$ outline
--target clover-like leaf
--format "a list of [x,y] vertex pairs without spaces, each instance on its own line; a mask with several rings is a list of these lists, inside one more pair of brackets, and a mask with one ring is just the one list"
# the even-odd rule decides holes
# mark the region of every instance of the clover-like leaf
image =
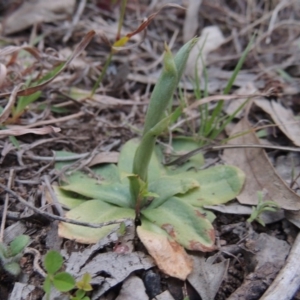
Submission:
[[184,200],[176,197],[170,198],[160,206],[154,209],[141,210],[141,214],[146,218],[167,232],[169,236],[173,238],[174,240],[187,249],[191,250],[204,251],[202,252],[213,251],[215,248],[214,242],[215,240],[215,235],[213,226],[199,210],[184,202]]
[[20,265],[16,262],[13,262],[9,263],[3,265],[5,266],[3,266],[6,271],[15,276],[19,275],[21,271]]
[[72,275],[66,272],[61,272],[56,274],[55,274],[53,278],[53,284],[56,289],[62,292],[66,292],[72,290],[75,286],[76,283],[75,280]]
[[[92,223],[96,224],[108,221],[116,220],[125,218],[126,219],[135,219],[135,213],[133,209],[123,208],[112,205],[99,200],[89,200],[82,204],[69,211],[66,215],[67,218],[74,219],[80,221]],[[60,222],[59,227],[59,236],[73,240],[82,243],[88,244],[95,243],[118,227],[118,225],[113,225],[105,226],[101,228],[92,228]]]
[[25,235],[19,235],[21,236],[17,236],[10,244],[9,248],[10,256],[14,256],[18,254],[29,244],[30,240],[29,236]]
[[44,266],[48,274],[53,274],[55,273],[62,267],[63,263],[63,259],[62,255],[58,252],[53,250],[49,250],[45,256],[44,261]]
[[44,281],[43,285],[43,289],[45,292],[45,293],[49,295],[51,290],[51,280],[49,275],[47,275]]

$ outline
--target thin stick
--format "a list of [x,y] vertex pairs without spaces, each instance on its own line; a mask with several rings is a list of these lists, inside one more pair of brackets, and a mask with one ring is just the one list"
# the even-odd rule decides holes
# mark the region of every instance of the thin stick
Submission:
[[72,224],[77,225],[94,228],[102,228],[102,227],[111,225],[115,224],[119,224],[131,220],[129,219],[120,219],[101,223],[97,223],[99,224],[85,222],[77,221],[71,219],[65,218],[48,213],[41,210],[30,204],[20,196],[9,188],[4,185],[0,183],[0,188],[1,188],[10,194],[14,197],[20,202],[24,205],[31,209],[35,212],[39,214],[48,219],[55,220],[63,222]]
[[[7,192],[6,196],[3,210],[1,226],[0,233],[0,242],[3,242],[4,231],[5,227],[7,213],[8,207],[9,198],[9,194]],[[9,178],[8,182],[7,187],[10,188],[12,184],[13,175],[14,173],[14,169],[10,169]]]
[[177,164],[181,164],[183,163],[193,156],[203,151],[216,151],[226,149],[234,149],[239,148],[237,149],[252,148],[269,149],[276,150],[289,151],[296,152],[300,152],[300,148],[293,147],[275,146],[270,145],[250,144],[243,144],[239,145],[222,145],[214,146],[200,147],[185,154],[174,160],[170,162],[165,164],[167,166]]
[[60,203],[59,202],[56,196],[56,195],[53,190],[50,183],[49,177],[50,176],[46,175],[44,176],[43,177],[44,181],[46,186],[48,190],[54,205],[58,212],[61,217],[65,216],[64,215],[64,213]]

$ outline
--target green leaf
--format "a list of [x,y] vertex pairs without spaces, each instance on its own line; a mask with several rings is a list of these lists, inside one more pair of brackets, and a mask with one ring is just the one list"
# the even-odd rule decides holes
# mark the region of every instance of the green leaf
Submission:
[[[176,155],[183,155],[189,152],[199,148],[201,145],[201,143],[198,143],[191,138],[189,137],[179,137],[172,140],[172,146],[174,150]],[[169,174],[178,174],[178,173],[186,171],[191,168],[199,169],[200,168],[204,165],[204,158],[202,153],[199,153],[190,158],[187,162],[182,165],[178,166],[171,166],[167,168]]]
[[44,281],[43,285],[43,289],[45,292],[45,293],[49,295],[51,290],[51,280],[49,275],[47,275]]
[[[102,164],[93,167],[93,172],[100,177],[99,182],[107,184],[115,182],[120,182],[119,174],[117,166],[114,164]],[[66,178],[66,182],[69,183],[79,184],[81,181],[83,177],[89,177],[88,175],[82,172],[78,171],[74,172]],[[76,155],[76,153],[69,152],[65,151],[55,151],[55,157],[60,158],[64,158]],[[54,165],[56,169],[60,170],[64,167],[70,165],[70,163],[74,162],[76,160],[71,160],[73,161],[59,162]]]
[[17,237],[10,243],[9,249],[10,253],[10,256],[14,256],[22,252],[25,247],[29,244],[30,240],[29,236],[25,235],[21,235]]
[[[88,222],[96,224],[104,222],[126,218],[127,219],[135,219],[135,213],[133,209],[123,208],[117,207],[113,205],[97,200],[91,200],[84,203],[69,211],[66,215],[67,218],[74,219],[78,221]],[[101,228],[92,228],[64,223],[60,223],[59,230],[59,236],[73,240],[76,240],[77,242],[89,244],[98,242],[102,238],[103,238],[114,230],[119,226],[118,224],[114,225],[105,226]]]
[[[139,139],[131,139],[124,144],[121,150],[119,158],[118,165],[119,172],[122,176],[123,173],[127,174],[131,174],[132,172],[133,161],[135,153],[140,143]],[[151,157],[148,170],[148,180],[150,181],[155,180],[162,175],[166,173],[164,168],[161,163],[162,159],[162,153],[160,148],[156,147],[154,152]]]
[[80,195],[70,192],[66,191],[62,189],[57,186],[52,186],[53,189],[58,199],[61,204],[69,209],[75,208],[77,206],[87,201],[88,200],[84,197],[80,197]]
[[56,251],[52,250],[49,250],[45,256],[44,261],[44,266],[47,272],[47,273],[52,274],[56,273],[62,266],[63,264],[63,258],[61,254]]
[[[85,291],[80,289],[76,291],[76,296],[78,299],[82,299],[85,295]],[[77,288],[78,287],[78,283],[76,283]]]
[[85,174],[82,174],[82,179],[80,183],[74,183],[61,187],[62,190],[74,192],[80,195],[93,199],[99,200],[122,207],[126,207],[128,208],[132,206],[130,193],[128,184],[113,183],[108,185],[109,184],[99,184],[95,179],[87,177]]
[[4,260],[4,259],[8,258],[8,252],[7,245],[5,243],[1,242],[0,243],[0,260]]
[[23,113],[27,106],[38,99],[41,95],[41,91],[38,91],[32,94],[27,96],[23,96],[19,97],[17,104],[17,106],[13,113],[13,116],[18,116]]
[[21,271],[21,269],[18,263],[16,262],[12,262],[10,263],[4,264],[4,266],[3,266],[6,271],[15,276],[19,275]]
[[171,176],[164,176],[166,177],[161,177],[154,181],[149,184],[149,190],[150,192],[154,192],[158,194],[158,197],[154,199],[150,205],[149,204],[149,208],[155,208],[159,206],[169,199],[169,198],[178,194],[184,194],[190,190],[193,189],[200,187],[198,183],[195,179],[191,178],[174,178]]
[[150,130],[160,122],[164,115],[166,109],[169,103],[175,89],[177,87],[178,81],[177,71],[173,56],[169,49],[166,46],[166,50],[164,56],[164,61],[162,73],[158,79],[150,98],[149,106],[147,112],[145,119],[144,130],[143,136]]
[[[148,181],[148,167],[155,148],[155,144],[157,136],[165,130],[168,126],[171,121],[179,115],[177,110],[170,115],[164,118],[156,124],[145,133],[144,133],[141,141],[135,153],[132,172],[133,174],[137,174],[143,181]],[[138,189],[137,187],[131,184],[130,188],[132,197],[137,200]],[[157,174],[156,177],[157,179]]]
[[186,202],[194,206],[215,205],[225,203],[235,198],[240,192],[243,186],[245,178],[245,174],[239,169],[235,167],[231,166],[222,165],[209,168],[210,169],[202,170],[197,172],[191,171],[174,175],[175,178],[193,178],[199,182],[200,188],[192,190],[184,195],[180,196]]
[[211,223],[206,219],[205,215],[201,214],[198,209],[193,208],[192,206],[184,202],[184,200],[176,197],[172,197],[162,205],[157,208],[142,210],[141,214],[149,220],[163,229],[177,242],[187,249],[201,251],[211,251],[215,249],[214,242],[215,238],[214,229]]
[[72,275],[66,272],[61,272],[54,275],[53,282],[54,287],[58,290],[62,292],[66,292],[72,290],[75,286],[76,283],[75,280]]

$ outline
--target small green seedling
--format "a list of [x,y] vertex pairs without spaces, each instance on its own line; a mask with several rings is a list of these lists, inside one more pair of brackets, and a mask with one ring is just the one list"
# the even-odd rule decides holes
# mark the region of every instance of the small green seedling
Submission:
[[260,190],[260,192],[257,192],[258,198],[258,204],[255,208],[255,206],[252,207],[252,212],[250,216],[247,220],[247,222],[251,223],[254,221],[256,221],[263,226],[265,226],[265,224],[261,219],[260,217],[263,212],[269,211],[274,212],[278,210],[279,206],[276,202],[272,201],[264,201],[263,198],[263,194]]
[[75,296],[71,296],[71,300],[90,300],[90,299],[87,295],[86,297],[86,292],[91,291],[92,291],[92,287],[90,283],[91,279],[91,275],[89,273],[85,273],[80,281],[76,282],[76,286],[78,289],[75,294]]
[[67,292],[71,290],[75,287],[76,282],[72,275],[66,272],[59,272],[63,265],[63,257],[57,251],[51,250],[47,252],[47,253],[44,259],[44,267],[47,273],[43,286],[43,288],[46,294],[46,300],[50,300],[51,287],[54,286],[58,291],[63,292]]
[[1,268],[2,268],[9,273],[15,276],[19,275],[21,271],[20,267],[19,262],[23,254],[23,251],[28,244],[29,244],[30,240],[29,236],[25,235],[21,235],[17,237],[7,246],[5,243],[1,242],[0,245],[0,252]]

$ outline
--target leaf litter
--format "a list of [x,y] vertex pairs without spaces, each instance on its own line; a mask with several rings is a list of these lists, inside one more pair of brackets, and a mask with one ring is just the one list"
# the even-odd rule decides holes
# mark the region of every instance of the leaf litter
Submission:
[[[139,85],[147,86],[150,82],[155,83],[158,77],[155,77],[156,71],[151,74],[142,71],[138,73],[134,73],[134,65],[146,64],[145,61],[152,61],[157,59],[162,52],[162,43],[157,43],[157,38],[161,37],[168,41],[171,35],[170,28],[178,30],[178,20],[183,21],[182,16],[186,15],[183,11],[179,12],[175,9],[171,7],[173,14],[166,13],[167,9],[163,10],[153,21],[153,23],[148,29],[148,35],[145,41],[140,47],[144,47],[142,56],[140,56],[136,48],[128,49],[130,53],[126,58],[131,66],[131,70],[128,76],[129,81],[123,88],[127,91],[122,94],[122,100],[119,96],[113,95],[113,97],[106,95],[105,84],[99,88],[96,95],[100,100],[98,104],[92,99],[82,99],[81,105],[83,112],[78,113],[76,101],[72,97],[59,99],[54,94],[48,93],[52,87],[54,91],[69,87],[75,87],[84,90],[90,91],[91,83],[98,73],[106,54],[102,47],[98,41],[92,41],[86,49],[88,56],[92,56],[97,57],[97,61],[89,60],[87,62],[88,66],[82,74],[79,68],[75,76],[70,68],[71,64],[60,73],[54,80],[37,88],[43,91],[44,98],[49,108],[54,105],[63,105],[69,101],[68,108],[70,108],[70,112],[74,113],[74,118],[60,118],[60,115],[53,115],[53,113],[42,115],[37,123],[38,126],[45,125],[38,122],[51,121],[56,122],[60,120],[59,126],[62,130],[59,134],[60,142],[53,141],[46,144],[41,143],[32,149],[34,156],[24,155],[23,160],[23,165],[13,158],[17,157],[18,150],[13,144],[9,149],[4,158],[2,172],[12,167],[16,168],[17,172],[14,188],[21,194],[26,193],[30,195],[29,200],[40,206],[40,199],[38,195],[31,195],[29,191],[38,191],[38,185],[32,182],[39,182],[39,175],[45,173],[50,173],[53,179],[56,175],[53,171],[53,164],[46,164],[41,160],[34,164],[31,157],[47,157],[51,158],[53,156],[49,149],[54,148],[57,150],[72,150],[77,153],[86,153],[99,146],[104,152],[105,146],[110,144],[112,139],[121,139],[122,143],[131,137],[132,133],[127,126],[134,119],[138,126],[141,122],[143,105],[147,102],[148,96],[147,88],[150,89],[150,85],[142,91],[137,90]],[[262,52],[257,56],[258,62],[264,64],[264,70],[259,70],[256,68],[257,64],[252,62],[251,57],[244,73],[239,74],[241,79],[236,82],[237,86],[242,85],[246,78],[250,78],[256,87],[260,90],[265,87],[266,80],[261,78],[268,77],[278,77],[274,71],[277,67],[282,68],[286,71],[290,67],[297,64],[294,53],[295,40],[294,36],[298,34],[296,30],[289,33],[294,46],[289,47],[288,33],[285,36],[285,28],[279,21],[285,19],[282,9],[271,6],[269,11],[263,13],[260,7],[253,5],[252,8],[258,18],[252,19],[250,23],[245,26],[245,21],[243,7],[238,9],[217,3],[213,5],[207,1],[203,1],[200,6],[201,14],[200,22],[209,20],[213,20],[213,24],[218,24],[219,28],[227,28],[231,31],[232,26],[236,28],[237,33],[226,36],[225,44],[220,47],[217,52],[209,53],[206,64],[208,66],[209,82],[209,93],[217,93],[224,88],[224,84],[229,77],[230,72],[224,70],[230,70],[235,61],[235,59],[245,43],[244,40],[251,31],[256,25],[253,24],[261,25],[261,29],[265,31],[270,38],[271,44],[265,47],[263,37],[259,39],[256,45]],[[66,46],[61,44],[62,37],[66,34],[66,29],[63,25],[64,21],[67,28],[70,21],[65,19],[66,15],[62,15],[63,22],[53,19],[49,20],[55,24],[41,22],[40,27],[34,26],[32,30],[32,37],[37,38],[38,51],[33,47],[28,47],[34,55],[35,63],[45,62],[48,58],[51,66],[52,62],[61,63],[57,55],[55,61],[54,57],[45,52],[44,42],[59,51]],[[94,28],[100,29],[107,34],[108,39],[112,40],[116,33],[116,22],[117,18],[116,11],[105,12],[97,10],[97,4],[93,3],[89,3],[90,7],[86,5],[85,10],[89,13],[83,13],[79,21],[76,23],[70,41],[77,42],[84,36],[84,34]],[[8,75],[17,74],[15,66],[23,59],[21,55],[11,54],[5,57],[10,59],[7,64],[3,62]],[[2,83],[1,94],[1,106],[4,107],[8,102],[2,100],[4,95],[10,96],[13,85],[10,81],[10,77],[6,76]],[[22,117],[20,122],[24,122],[33,129],[37,126],[28,122],[33,112],[38,114],[35,104],[31,104],[30,107]],[[278,186],[282,188],[286,197],[290,197],[293,200],[288,204],[286,209],[298,209],[296,198],[293,198],[288,189],[279,182]],[[18,138],[21,148],[34,142],[38,137],[33,138],[32,135],[27,135]],[[260,188],[252,191],[252,202],[249,195],[247,204],[253,206],[257,200],[256,192],[265,186],[260,185]],[[267,58],[267,55],[272,55],[272,51],[281,51],[284,49],[285,57],[278,55],[272,59]],[[285,11],[293,10],[297,14],[297,6],[291,2],[286,4]],[[14,38],[4,38],[8,44],[15,44],[16,47],[22,47],[25,51],[27,46],[20,46],[16,44]],[[123,54],[115,57],[113,64],[119,64],[125,59]],[[77,256],[81,253],[88,259],[92,259],[96,252],[92,256],[78,250],[75,245]],[[131,32],[133,27],[126,22],[125,27],[124,35]],[[296,141],[297,137],[291,133],[293,128],[289,128],[286,133],[291,139]],[[127,14],[135,13],[135,8],[129,2]],[[151,12],[145,15],[150,15],[152,11],[141,2],[140,7],[142,13],[149,9]],[[3,141],[10,143],[9,137],[0,139],[1,147],[5,150]],[[116,234],[115,238],[107,241],[108,244],[118,243],[119,238]],[[291,119],[286,122],[286,118],[277,122],[279,126],[283,127],[282,123],[289,124]],[[44,209],[50,209],[45,202],[41,198],[41,207]],[[258,80],[254,80],[255,76],[261,72],[265,75]],[[276,10],[278,14],[276,19],[272,18],[272,24],[268,24]],[[297,215],[297,211],[286,211],[286,216],[289,214]],[[140,37],[134,35],[133,42],[140,42]],[[157,33],[156,29],[162,27],[167,30]],[[290,103],[296,102],[291,98],[285,107],[290,107]],[[176,41],[174,46],[177,50],[181,42]],[[27,73],[30,69],[24,67],[22,75]],[[278,43],[274,37],[280,35],[280,43]],[[104,155],[100,155],[100,162],[105,161]],[[231,264],[228,270],[229,274],[233,259],[230,255]],[[206,87],[203,79],[201,83],[202,88]],[[292,86],[288,82],[283,82],[287,87]],[[232,157],[236,156],[232,149],[230,150]],[[131,274],[123,276],[119,283]],[[182,130],[186,133],[187,128],[183,126]],[[76,257],[73,262],[73,265],[77,265]],[[41,32],[46,34],[43,36],[37,36]],[[279,117],[283,117],[286,112],[282,112]],[[68,9],[74,11],[74,7],[70,6]],[[192,83],[189,87],[190,92],[193,88]],[[18,124],[20,130],[24,123]],[[118,113],[113,111],[118,106]],[[298,221],[299,217],[295,216],[294,220]],[[149,262],[150,268],[153,268],[153,260],[151,265]],[[88,172],[88,166],[85,164],[86,171]],[[230,213],[227,217],[230,223]],[[273,241],[267,241],[274,246]],[[26,65],[19,65],[20,69]],[[111,158],[107,157],[107,162],[109,162]],[[39,240],[40,236],[36,236],[36,240]],[[114,246],[106,248],[112,250]],[[107,19],[107,15],[110,15],[110,20]],[[22,32],[26,37],[27,32]],[[16,82],[23,77],[18,77]],[[143,256],[146,260],[150,257]],[[188,91],[188,97],[192,97]],[[58,135],[51,133],[53,137]],[[262,155],[260,151],[256,155]],[[261,261],[267,261],[265,257]],[[2,178],[6,177],[4,172]],[[293,208],[294,200],[296,206]],[[99,272],[106,272],[106,270],[102,270]],[[31,22],[31,17],[27,19]],[[114,150],[119,150],[116,146]],[[267,185],[268,193],[270,189]],[[270,199],[269,195],[265,199]],[[92,268],[91,263],[88,268]],[[247,172],[247,178],[250,177]],[[259,283],[263,282],[262,278]],[[93,14],[93,18],[89,17]],[[43,21],[47,21],[46,17]],[[240,149],[236,151],[244,151]],[[253,226],[258,230],[257,226]],[[79,84],[76,84],[76,79]]]

